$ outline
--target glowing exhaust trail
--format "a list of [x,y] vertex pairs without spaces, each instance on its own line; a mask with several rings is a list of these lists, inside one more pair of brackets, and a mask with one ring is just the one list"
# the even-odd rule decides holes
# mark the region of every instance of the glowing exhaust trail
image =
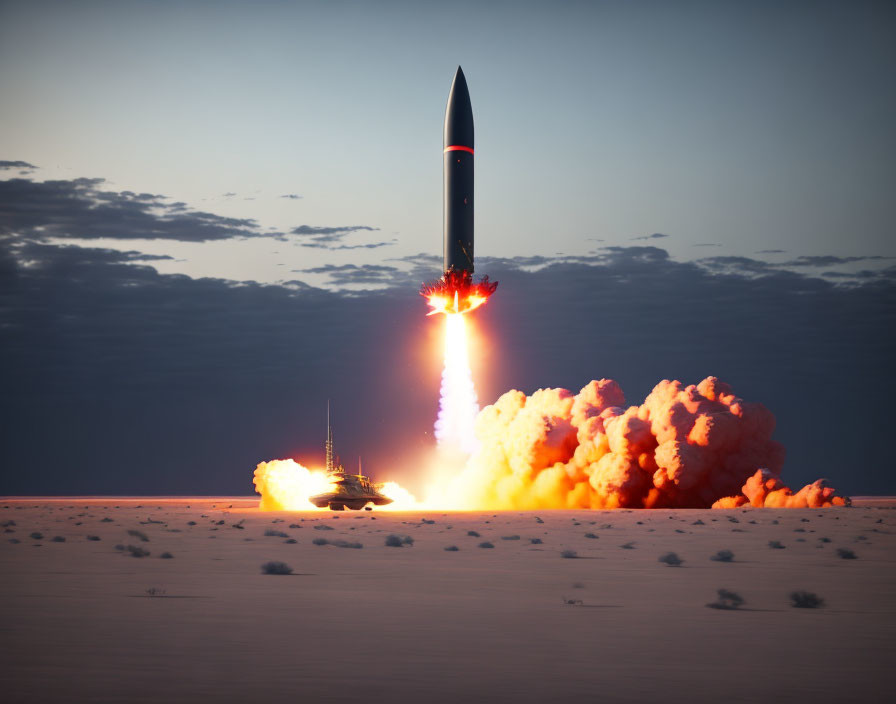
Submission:
[[474,432],[474,422],[479,409],[476,393],[469,362],[468,341],[465,316],[461,314],[446,314],[445,320],[444,368],[442,375],[439,413],[435,425],[435,435],[440,445],[458,449],[471,455],[476,450],[476,440]]

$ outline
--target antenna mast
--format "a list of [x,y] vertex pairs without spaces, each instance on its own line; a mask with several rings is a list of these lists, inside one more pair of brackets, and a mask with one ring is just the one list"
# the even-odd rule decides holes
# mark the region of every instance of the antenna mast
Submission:
[[334,447],[332,430],[330,422],[330,403],[328,399],[327,406],[327,438],[325,448],[326,446],[326,471],[330,473],[335,471],[334,452]]

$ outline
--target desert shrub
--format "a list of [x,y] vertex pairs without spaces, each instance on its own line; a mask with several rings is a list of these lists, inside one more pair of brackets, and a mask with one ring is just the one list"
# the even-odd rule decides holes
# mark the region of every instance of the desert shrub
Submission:
[[290,530],[291,529],[300,529],[301,527],[299,524],[293,523],[289,525]]
[[151,597],[164,596],[167,590],[159,588],[153,587],[145,590],[146,594]]
[[402,547],[406,545],[412,546],[415,540],[409,536],[402,536],[395,534],[390,534],[385,539],[385,545],[389,547]]
[[165,552],[158,556],[162,559],[172,559],[173,555],[169,552]]
[[832,541],[830,538],[826,537],[820,537],[819,540],[820,542],[825,543],[831,543]]
[[707,604],[708,607],[717,609],[728,610],[734,610],[746,602],[739,594],[725,589],[718,589],[717,593],[718,595],[717,601],[712,603]]
[[772,540],[768,542],[768,546],[773,549],[785,549],[785,546],[779,541],[776,540]]
[[569,559],[574,559],[578,558],[577,552],[573,550],[567,550],[563,550],[560,554],[562,558]]
[[585,538],[592,539],[598,539],[598,537],[596,534],[589,532],[584,535]]
[[628,542],[628,543],[621,545],[620,544],[620,548],[629,550],[634,549],[634,542]]
[[187,525],[194,526],[198,524],[196,523],[198,522],[190,520],[192,521],[188,521]]
[[453,545],[443,548],[444,551],[459,551],[458,547],[454,545]]
[[127,534],[138,539],[143,542],[149,542],[149,538],[142,532],[138,530],[134,529],[128,529]]
[[292,575],[293,569],[285,563],[280,561],[271,561],[264,563],[261,567],[262,574],[273,575]]
[[511,535],[507,536],[502,536],[501,539],[507,541],[511,541],[520,540],[520,536],[518,535]]
[[849,549],[845,548],[838,548],[836,552],[839,557],[843,559],[857,559],[855,552]]
[[125,550],[125,546],[121,544],[116,544],[114,547],[115,550],[119,551],[123,551]]
[[471,530],[467,532],[467,535],[471,537],[481,537],[479,533],[477,531]]
[[100,522],[107,523],[113,522],[113,519],[112,519],[108,517],[103,517]]
[[128,545],[125,549],[130,553],[132,557],[139,558],[145,557],[150,555],[150,552],[142,548],[136,546]]
[[791,606],[798,608],[819,608],[824,606],[824,600],[816,594],[805,591],[795,591],[790,594]]
[[421,522],[424,524],[436,524],[434,523],[437,521],[428,519],[422,518],[421,518]]
[[663,563],[669,566],[679,566],[683,563],[683,559],[680,558],[677,554],[673,552],[669,552],[659,557],[658,561]]
[[42,533],[35,531],[30,534],[30,538],[31,538],[35,540],[42,540],[44,536],[43,535]]
[[734,555],[732,551],[725,549],[719,551],[714,555],[709,558],[714,561],[725,562],[732,562]]
[[320,524],[313,527],[316,530],[333,530],[332,526],[331,526],[324,524]]
[[705,525],[705,524],[702,520],[698,519],[691,524],[693,525]]
[[583,600],[579,599],[571,599],[564,596],[562,598],[565,605],[583,606]]
[[531,544],[542,544],[543,542],[541,538],[533,538],[529,540]]
[[0,526],[4,527],[4,528],[17,525],[15,524],[17,523],[13,520],[8,520],[1,523],[0,522]]
[[340,539],[329,541],[331,545],[342,548],[358,549],[362,549],[363,545],[359,542],[352,542]]
[[488,541],[484,541],[484,542],[479,543],[478,547],[480,548],[489,549],[494,548],[494,544]]
[[10,538],[8,542],[12,544],[19,544],[20,542],[20,540],[16,538]]
[[325,538],[315,538],[312,540],[312,544],[320,546],[327,545],[329,544],[329,540]]
[[61,543],[66,541],[65,537],[61,536],[54,536],[51,540],[51,542]]
[[284,533],[284,532],[272,529],[268,529],[264,531],[264,536],[269,537],[274,537],[289,538],[288,534]]
[[544,522],[541,518],[536,516],[535,519],[536,522],[540,524],[543,524]]
[[298,540],[291,538],[288,539],[284,541],[287,544],[296,544]]

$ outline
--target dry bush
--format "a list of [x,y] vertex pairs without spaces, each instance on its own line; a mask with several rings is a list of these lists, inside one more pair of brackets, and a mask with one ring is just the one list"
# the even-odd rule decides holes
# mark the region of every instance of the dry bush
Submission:
[[659,557],[658,561],[663,563],[669,566],[673,566],[677,567],[681,565],[684,560],[677,555],[677,554],[673,552],[669,552]]
[[272,575],[292,575],[293,569],[284,562],[276,561],[270,561],[261,565],[261,570],[263,574]]

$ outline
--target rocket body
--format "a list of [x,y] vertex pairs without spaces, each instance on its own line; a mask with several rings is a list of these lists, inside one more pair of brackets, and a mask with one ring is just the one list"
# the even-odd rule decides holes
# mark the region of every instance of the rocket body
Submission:
[[444,272],[474,272],[474,127],[470,97],[463,70],[458,66],[451,88],[446,109],[443,140],[443,232]]
[[484,276],[478,281],[473,281],[474,263],[474,131],[471,102],[463,70],[458,66],[451,88],[446,109],[443,133],[443,273],[439,280],[422,286],[420,292],[426,299],[431,310],[427,315],[467,313],[484,304],[497,288],[497,283]]

